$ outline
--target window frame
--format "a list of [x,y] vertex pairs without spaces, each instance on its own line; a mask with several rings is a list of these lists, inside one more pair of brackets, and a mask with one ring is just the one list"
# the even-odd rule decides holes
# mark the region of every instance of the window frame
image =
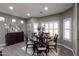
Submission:
[[[70,41],[71,41],[71,22],[71,18],[65,18],[63,21],[63,40]],[[65,22],[68,21],[70,22],[69,28],[65,27],[66,23],[65,25]],[[65,37],[65,33],[68,33],[64,31],[67,31],[68,29],[70,33],[69,34],[70,37],[68,38],[67,36],[66,38],[67,34]]]

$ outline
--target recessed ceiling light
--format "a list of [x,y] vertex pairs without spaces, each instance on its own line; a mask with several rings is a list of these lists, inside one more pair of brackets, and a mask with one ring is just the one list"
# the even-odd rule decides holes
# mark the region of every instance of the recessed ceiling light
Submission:
[[22,25],[24,22],[23,20],[20,21]]
[[12,19],[13,24],[15,21],[16,23],[16,19]]
[[9,6],[9,9],[12,10],[15,8],[13,6]]
[[27,13],[27,16],[30,16],[30,13]]
[[47,12],[48,8],[49,7],[44,7],[44,11],[45,9]]

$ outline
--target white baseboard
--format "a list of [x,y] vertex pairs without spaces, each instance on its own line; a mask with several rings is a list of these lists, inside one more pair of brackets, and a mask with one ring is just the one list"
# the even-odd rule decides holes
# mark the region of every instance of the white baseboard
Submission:
[[4,43],[5,44],[0,44],[0,47],[3,46],[7,45]]

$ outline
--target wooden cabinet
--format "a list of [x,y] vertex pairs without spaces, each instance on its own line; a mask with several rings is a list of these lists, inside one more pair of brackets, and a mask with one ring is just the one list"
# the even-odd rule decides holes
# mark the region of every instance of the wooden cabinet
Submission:
[[24,32],[16,32],[12,33],[7,33],[6,38],[6,44],[7,46],[11,45],[24,41]]

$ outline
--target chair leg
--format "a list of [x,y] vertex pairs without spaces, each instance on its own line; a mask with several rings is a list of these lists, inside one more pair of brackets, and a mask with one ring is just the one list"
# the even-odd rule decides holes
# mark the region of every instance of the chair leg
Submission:
[[57,52],[57,47],[56,49],[56,54]]
[[46,51],[46,57],[48,55]]
[[28,45],[26,45],[26,53],[27,51]]
[[2,51],[0,51],[0,56],[2,56]]
[[37,51],[37,56],[39,56],[39,51]]
[[34,51],[33,54],[31,55],[34,55]]
[[55,45],[56,53],[57,51],[57,45]]

